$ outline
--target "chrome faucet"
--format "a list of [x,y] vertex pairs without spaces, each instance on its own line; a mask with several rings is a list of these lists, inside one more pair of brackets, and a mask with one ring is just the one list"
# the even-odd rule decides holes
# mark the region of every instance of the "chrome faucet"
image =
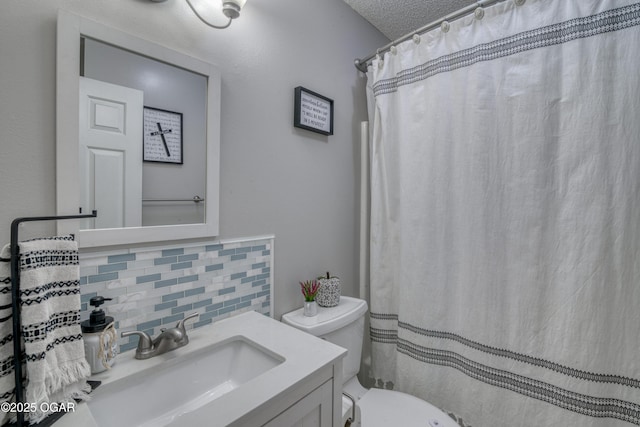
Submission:
[[136,331],[122,332],[120,336],[124,337],[132,335],[139,335],[139,340],[135,355],[135,359],[147,359],[173,350],[188,344],[189,340],[185,327],[185,321],[198,317],[199,313],[196,312],[189,315],[177,323],[176,327],[168,329],[162,329],[160,334],[154,340],[146,333],[142,331]]

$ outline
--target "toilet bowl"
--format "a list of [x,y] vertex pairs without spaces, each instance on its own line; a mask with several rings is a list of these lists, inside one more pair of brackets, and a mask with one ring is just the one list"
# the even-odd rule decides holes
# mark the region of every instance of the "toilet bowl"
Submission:
[[[355,298],[341,296],[338,306],[325,308],[319,307],[317,316],[309,317],[304,316],[302,308],[283,315],[282,322],[347,349],[347,354],[343,362],[343,425],[353,416],[352,426],[369,427],[410,426],[439,427],[460,427],[447,414],[429,403],[411,395],[395,391],[364,388],[357,379],[360,363],[364,330],[364,316],[367,311],[366,301]],[[351,403],[356,402],[355,409]]]

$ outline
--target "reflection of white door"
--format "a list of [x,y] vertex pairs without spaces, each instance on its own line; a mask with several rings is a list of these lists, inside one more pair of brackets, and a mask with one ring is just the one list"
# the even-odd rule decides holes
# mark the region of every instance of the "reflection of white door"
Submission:
[[80,201],[83,213],[88,213],[95,209],[99,213],[93,225],[84,228],[114,228],[142,226],[142,140],[143,92],[138,90],[86,78],[80,76],[80,127],[79,142],[80,156],[79,160],[81,196]]

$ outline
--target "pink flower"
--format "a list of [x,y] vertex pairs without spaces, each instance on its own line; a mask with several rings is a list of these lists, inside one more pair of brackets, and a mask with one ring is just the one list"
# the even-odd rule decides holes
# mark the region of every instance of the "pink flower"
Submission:
[[306,301],[314,301],[317,293],[319,289],[320,285],[316,280],[308,280],[300,283],[301,291]]

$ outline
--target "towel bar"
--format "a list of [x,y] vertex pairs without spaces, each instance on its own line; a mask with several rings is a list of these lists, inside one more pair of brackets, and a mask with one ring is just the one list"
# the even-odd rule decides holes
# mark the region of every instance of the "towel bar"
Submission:
[[[22,359],[21,342],[20,295],[20,280],[18,234],[19,225],[24,222],[47,221],[56,220],[79,219],[97,217],[97,211],[93,210],[92,214],[56,216],[28,217],[18,218],[14,219],[11,224],[10,247],[10,252],[11,256],[9,260],[11,264],[11,290],[13,329],[15,388],[15,403],[24,403],[24,386],[22,382]],[[18,411],[16,414],[18,427],[24,426],[24,412]]]

